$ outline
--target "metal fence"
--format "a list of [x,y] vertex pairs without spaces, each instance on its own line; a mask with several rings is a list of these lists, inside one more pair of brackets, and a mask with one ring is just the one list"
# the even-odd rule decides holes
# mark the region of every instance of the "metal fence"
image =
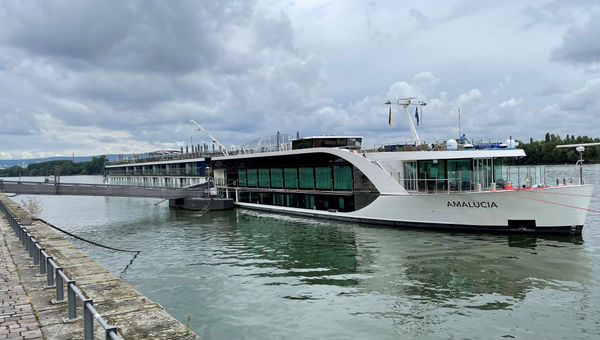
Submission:
[[[39,271],[40,275],[46,275],[47,279],[47,283],[46,288],[55,288],[56,292],[56,298],[52,300],[52,303],[62,303],[66,302],[68,307],[68,317],[62,318],[65,323],[71,322],[78,319],[77,312],[77,299],[81,300],[83,312],[83,331],[85,340],[90,340],[94,338],[94,318],[104,328],[106,340],[118,340],[122,339],[118,336],[116,326],[109,325],[96,310],[93,305],[93,300],[86,297],[79,289],[76,285],[74,280],[69,279],[62,269],[36,240],[1,201],[0,203],[0,209],[4,214],[10,225],[17,235],[21,243],[29,253],[29,256],[33,259],[34,265],[39,265]],[[65,298],[64,292],[65,284],[67,289],[67,297]]]

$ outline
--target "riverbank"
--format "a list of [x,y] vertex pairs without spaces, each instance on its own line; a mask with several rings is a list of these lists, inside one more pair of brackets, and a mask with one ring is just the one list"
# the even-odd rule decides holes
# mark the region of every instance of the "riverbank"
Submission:
[[[54,231],[50,226],[38,221],[31,221],[23,209],[3,194],[0,194],[0,201],[24,224],[28,224],[27,229],[53,259],[69,278],[76,281],[76,285],[86,296],[94,301],[94,306],[99,313],[108,323],[117,327],[119,335],[124,339],[198,339],[197,335],[166,312],[162,306],[152,301],[122,281]],[[55,304],[51,302],[55,295],[55,290],[43,288],[47,277],[38,275],[39,267],[31,266],[32,262],[3,215],[0,219],[0,230],[6,251],[14,262],[14,271],[8,264],[5,269],[7,280],[21,281],[26,300],[30,302],[33,314],[39,323],[40,334],[46,339],[74,339],[83,338],[82,318],[70,323],[64,323],[62,318],[68,315],[66,303]],[[97,338],[104,338],[103,329],[96,324],[95,333]],[[34,322],[29,323],[33,330]]]

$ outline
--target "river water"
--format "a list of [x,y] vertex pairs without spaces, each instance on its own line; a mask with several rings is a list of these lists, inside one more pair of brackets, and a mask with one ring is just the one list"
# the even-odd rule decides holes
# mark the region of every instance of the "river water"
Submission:
[[[166,310],[205,339],[385,339],[408,338],[437,339],[441,338],[600,339],[600,213],[589,212],[582,237],[481,234],[390,228],[304,218],[239,209],[200,216],[197,212],[169,209],[167,203],[156,199],[54,196],[36,196],[43,208],[42,217],[83,237],[112,246],[143,251],[126,271],[122,272],[131,259],[131,254],[111,252],[74,239],[75,244],[145,295],[164,306]],[[600,165],[585,166],[585,177],[588,183],[600,184]],[[63,182],[101,182],[101,177],[63,177]],[[595,188],[591,209],[600,210],[600,185]],[[555,167],[552,171],[570,173],[572,168]],[[23,195],[13,199],[20,203]]]

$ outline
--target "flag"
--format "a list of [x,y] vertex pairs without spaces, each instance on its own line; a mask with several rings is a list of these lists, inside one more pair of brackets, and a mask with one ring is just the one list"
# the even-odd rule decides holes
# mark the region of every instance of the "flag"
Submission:
[[390,105],[389,114],[389,125],[391,128],[392,124],[391,121],[392,117],[391,112],[391,107]]
[[419,124],[419,116],[418,107],[416,107],[415,116],[417,123],[418,126]]

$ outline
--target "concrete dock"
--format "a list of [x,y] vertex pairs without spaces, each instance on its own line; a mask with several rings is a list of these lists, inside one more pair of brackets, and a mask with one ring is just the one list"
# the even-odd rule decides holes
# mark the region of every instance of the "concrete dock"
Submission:
[[[108,323],[117,327],[119,336],[124,339],[200,339],[191,330],[168,314],[163,307],[144,296],[132,287],[122,281],[61,236],[50,227],[42,222],[30,220],[24,210],[0,192],[0,200],[23,224],[32,223],[26,228],[62,268],[64,272],[88,298],[93,299],[94,306],[98,312]],[[68,315],[66,303],[53,304],[51,300],[56,297],[54,288],[43,288],[46,283],[46,275],[39,275],[39,267],[35,266],[4,216],[0,213],[0,288],[0,339],[83,339],[83,318],[65,324],[62,319]],[[105,339],[104,329],[95,323],[94,334],[95,339]],[[81,311],[81,301],[77,308]]]

